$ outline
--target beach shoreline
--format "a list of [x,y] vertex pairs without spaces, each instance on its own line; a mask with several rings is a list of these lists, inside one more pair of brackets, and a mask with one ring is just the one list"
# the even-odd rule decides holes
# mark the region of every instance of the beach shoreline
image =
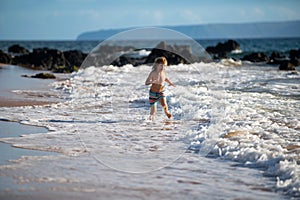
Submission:
[[13,107],[30,106],[40,106],[52,104],[58,103],[59,102],[49,101],[42,101],[26,100],[25,98],[17,100],[14,99],[0,98],[0,107]]
[[[39,79],[32,80],[20,76],[21,73],[36,73],[36,70],[32,70],[24,68],[20,66],[9,65],[0,63],[0,74],[1,78],[7,80],[7,84],[3,81],[0,88],[0,108],[6,109],[29,106],[27,107],[43,106],[58,103],[62,101],[58,98],[48,97],[44,92],[51,90],[52,86],[51,87],[50,81],[39,80]],[[28,126],[31,127],[30,132],[26,131],[29,127],[19,122],[19,120],[0,119],[0,138],[9,137],[19,137],[22,135],[30,133],[40,132],[41,127],[35,126],[37,127]],[[36,156],[47,155],[54,152],[39,151],[35,151],[24,148],[19,148],[8,143],[0,142],[0,147],[2,151],[5,155],[2,156],[0,163],[8,163],[13,160],[22,158],[22,156],[29,155]]]
[[62,101],[52,88],[51,84],[62,79],[65,75],[64,74],[60,75],[55,79],[47,80],[33,78],[21,77],[24,75],[32,75],[41,72],[41,71],[25,68],[21,66],[10,65],[6,64],[0,63],[0,75],[3,80],[0,89],[0,107],[9,107],[32,106],[39,106],[51,104],[58,103]]

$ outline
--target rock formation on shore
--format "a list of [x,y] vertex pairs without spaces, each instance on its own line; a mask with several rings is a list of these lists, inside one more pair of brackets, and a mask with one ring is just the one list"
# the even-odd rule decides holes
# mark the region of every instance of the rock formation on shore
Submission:
[[33,51],[29,53],[17,56],[16,55],[13,59],[12,64],[23,66],[30,68],[36,69],[49,70],[58,73],[69,73],[77,70],[87,55],[77,50],[67,51],[63,52],[59,50],[46,48],[39,48],[37,49],[33,49]]
[[272,52],[272,53],[270,57],[265,54],[262,52],[256,53],[252,53],[243,57],[242,60],[246,61],[255,62],[253,63],[260,62],[264,62],[271,65],[279,65],[279,70],[295,70],[295,67],[300,65],[300,49],[296,50],[292,49],[289,53],[289,57],[282,56],[279,52]]
[[[289,53],[289,57],[282,56],[279,52],[274,52],[269,56],[263,52],[254,52],[246,55],[241,58],[242,61],[249,61],[253,63],[266,63],[271,65],[275,65],[279,66],[279,70],[295,70],[295,66],[299,66],[300,64],[300,49],[296,50],[292,49]],[[219,43],[215,46],[210,46],[206,48],[206,51],[211,54],[214,58],[218,60],[218,59],[227,58],[228,54],[229,53],[235,50],[240,50],[240,46],[237,41],[231,40],[229,40],[223,43]]]
[[33,49],[32,52],[25,48],[19,45],[13,45],[8,48],[8,54],[0,50],[0,63],[17,65],[33,69],[46,70],[52,71],[58,73],[70,73],[79,69],[87,54],[77,50],[63,51],[65,52],[55,49],[45,48],[41,48]]
[[223,43],[219,43],[215,46],[210,46],[206,48],[206,50],[209,54],[213,54],[215,56],[213,57],[219,59],[222,58],[227,58],[227,54],[235,50],[240,50],[240,46],[239,43],[233,40],[229,40]]
[[[205,57],[201,58],[201,56],[193,54],[191,47],[183,45],[170,45],[163,41],[162,41],[152,49],[136,49],[131,46],[112,46],[108,45],[100,46],[98,50],[94,51],[88,55],[78,50],[61,51],[56,49],[42,48],[33,49],[31,52],[25,48],[19,45],[13,45],[7,49],[9,53],[6,53],[0,50],[0,63],[10,64],[22,66],[33,69],[48,70],[57,73],[70,73],[78,70],[84,61],[86,66],[91,65],[98,66],[109,65],[109,64],[120,67],[127,64],[132,64],[134,67],[142,64],[149,64],[151,65],[156,57],[164,56],[167,58],[169,65],[186,64],[196,62],[208,62],[212,60],[206,60]],[[269,56],[262,52],[255,52],[245,55],[240,59],[243,61],[249,61],[254,63],[261,62],[279,66],[279,70],[295,70],[295,66],[300,66],[300,49],[292,49],[289,53],[289,57],[282,56],[279,52],[274,52]],[[238,42],[233,40],[229,40],[223,43],[219,43],[215,46],[210,46],[206,48],[206,51],[214,57],[214,59],[219,60],[222,58],[227,58],[228,54],[236,50],[240,50],[240,46]],[[140,51],[149,52],[141,55]],[[237,60],[233,56],[232,60]]]

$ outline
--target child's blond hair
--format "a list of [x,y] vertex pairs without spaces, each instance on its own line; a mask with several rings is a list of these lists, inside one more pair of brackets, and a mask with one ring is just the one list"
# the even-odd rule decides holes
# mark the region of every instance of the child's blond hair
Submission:
[[168,62],[167,64],[167,59],[164,57],[157,57],[154,62],[154,64],[152,70],[155,71],[158,64],[162,64],[166,66],[167,66]]

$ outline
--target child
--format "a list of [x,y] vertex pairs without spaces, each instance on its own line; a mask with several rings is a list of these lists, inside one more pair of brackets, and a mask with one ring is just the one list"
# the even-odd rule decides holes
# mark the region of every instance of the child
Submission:
[[165,67],[167,66],[167,61],[165,57],[159,57],[155,59],[155,61],[152,70],[149,75],[145,83],[147,85],[151,85],[150,91],[149,92],[150,112],[150,119],[153,120],[156,112],[156,105],[157,101],[160,101],[160,103],[164,109],[165,113],[168,118],[172,117],[171,113],[168,111],[168,107],[164,93],[164,82],[166,82],[170,85],[174,87],[176,87],[168,78],[165,71]]

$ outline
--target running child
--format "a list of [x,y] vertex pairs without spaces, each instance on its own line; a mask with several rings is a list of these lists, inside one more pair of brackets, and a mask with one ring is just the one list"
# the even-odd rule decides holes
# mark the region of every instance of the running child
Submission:
[[159,101],[163,108],[165,113],[168,118],[171,118],[172,116],[168,109],[168,107],[164,93],[164,83],[166,82],[171,86],[176,87],[176,85],[171,82],[168,78],[166,74],[165,69],[167,65],[167,59],[164,57],[159,57],[155,59],[152,70],[149,75],[146,81],[145,82],[146,85],[151,85],[150,91],[149,92],[150,112],[150,119],[153,120],[156,113],[157,107],[156,105],[158,101]]

